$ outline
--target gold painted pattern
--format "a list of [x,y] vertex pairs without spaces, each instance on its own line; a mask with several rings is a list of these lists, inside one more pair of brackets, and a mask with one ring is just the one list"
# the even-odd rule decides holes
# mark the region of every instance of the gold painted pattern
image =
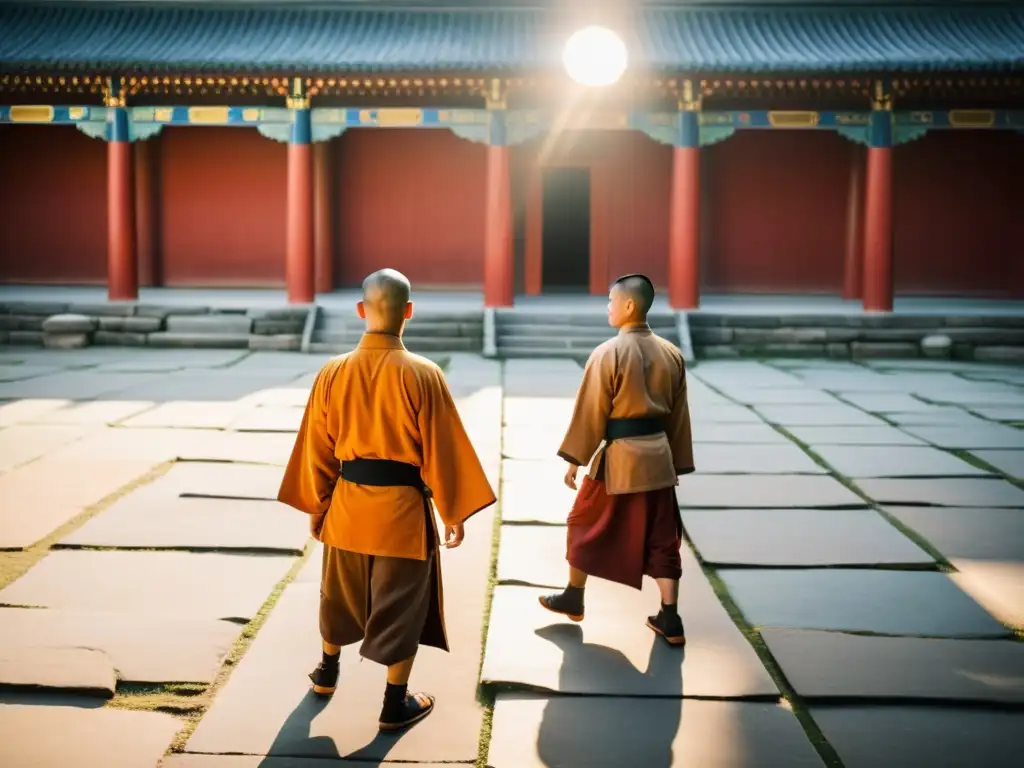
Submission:
[[951,110],[948,115],[949,123],[953,127],[976,128],[990,127],[995,124],[996,115],[994,111],[988,110]]
[[229,120],[229,108],[225,106],[221,107],[189,107],[188,114],[190,123],[199,124],[226,124]]
[[77,121],[85,119],[88,114],[88,109],[84,107],[70,107],[68,111],[69,113],[69,119]]
[[173,118],[173,108],[157,108],[154,113],[154,121],[164,123],[171,122]]
[[54,116],[54,107],[47,105],[18,105],[10,107],[9,118],[11,123],[47,123],[52,121]]
[[810,128],[818,125],[820,117],[819,113],[814,111],[770,111],[768,114],[769,123],[774,127],[783,128]]
[[377,110],[377,120],[376,125],[384,127],[410,127],[422,125],[423,121],[423,110],[412,108],[383,108]]
[[262,109],[244,109],[242,113],[242,119],[246,122],[256,122],[260,121]]

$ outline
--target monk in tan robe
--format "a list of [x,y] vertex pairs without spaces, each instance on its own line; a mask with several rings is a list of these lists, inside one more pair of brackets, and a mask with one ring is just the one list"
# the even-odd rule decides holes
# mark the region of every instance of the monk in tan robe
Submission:
[[570,566],[568,585],[564,592],[539,598],[545,608],[580,622],[584,615],[584,589],[588,575],[640,589],[643,575],[656,579],[661,595],[661,611],[647,619],[648,627],[674,645],[685,644],[684,627],[677,608],[681,570],[681,523],[675,491],[679,476],[694,471],[684,359],[679,349],[652,332],[646,318],[656,296],[651,281],[643,275],[626,275],[611,287],[608,314],[610,326],[619,329],[617,336],[596,348],[586,364],[572,419],[558,455],[569,463],[564,482],[575,491],[578,467],[591,463],[590,472],[583,480],[567,522],[567,559]]
[[324,545],[319,620],[324,656],[310,676],[316,694],[332,695],[338,683],[341,647],[361,641],[360,655],[389,667],[379,729],[397,730],[424,719],[434,708],[434,696],[408,693],[407,685],[419,644],[449,650],[444,620],[438,536],[431,501],[443,521],[445,548],[457,547],[463,540],[465,520],[497,500],[464,428],[439,366],[406,350],[401,337],[406,321],[413,316],[409,280],[394,270],[380,270],[366,278],[357,311],[367,327],[356,350],[328,361],[315,379],[279,493],[279,500],[308,514],[311,534]]

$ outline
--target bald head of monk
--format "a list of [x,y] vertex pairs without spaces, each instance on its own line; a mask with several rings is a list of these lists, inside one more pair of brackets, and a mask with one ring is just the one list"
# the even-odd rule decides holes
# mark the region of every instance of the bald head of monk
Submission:
[[641,274],[631,274],[618,278],[612,285],[609,294],[608,314],[609,324],[615,328],[621,328],[625,326],[646,323],[648,314],[654,302],[655,292],[653,284],[649,278]]
[[366,321],[367,332],[387,333],[401,336],[406,321],[412,317],[413,305],[410,300],[411,284],[405,276],[396,270],[387,268],[376,271],[365,278],[362,285],[363,298],[357,305],[358,316]]

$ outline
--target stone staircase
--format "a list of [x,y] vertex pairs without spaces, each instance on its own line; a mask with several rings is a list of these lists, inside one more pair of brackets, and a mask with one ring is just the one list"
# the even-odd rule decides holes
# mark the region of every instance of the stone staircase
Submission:
[[[586,359],[596,346],[612,337],[616,331],[609,327],[604,312],[558,312],[518,308],[513,310],[500,309],[495,312],[495,331],[496,353],[499,358],[525,358],[534,357]],[[654,332],[675,344],[679,344],[676,314],[669,312],[650,314],[649,321]]]
[[1024,310],[1018,315],[868,314],[732,314],[698,311],[687,314],[690,334],[697,359],[749,357],[803,357],[844,359],[887,358],[947,358],[995,362],[1024,362]]
[[[407,325],[403,337],[409,351],[423,354],[437,352],[481,352],[483,345],[483,314],[480,310],[463,312],[417,310],[413,318]],[[364,324],[350,308],[343,311],[327,309],[321,306],[317,311],[317,316],[308,351],[316,353],[344,353],[354,349],[363,333]]]

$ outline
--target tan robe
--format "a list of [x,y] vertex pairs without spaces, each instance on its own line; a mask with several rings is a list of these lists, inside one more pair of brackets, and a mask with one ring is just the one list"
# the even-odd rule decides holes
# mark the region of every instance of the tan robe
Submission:
[[[591,464],[589,476],[595,480],[604,457],[604,481],[609,495],[655,490],[676,485],[678,475],[694,471],[691,431],[684,360],[678,348],[651,332],[647,325],[624,328],[612,339],[596,348],[587,362],[570,424],[558,454],[567,461],[582,466]],[[666,427],[663,434],[616,440],[609,445],[602,445],[608,419],[658,417]]]
[[327,513],[320,537],[325,544],[320,619],[322,637],[332,644],[345,645],[363,639],[362,655],[387,665],[409,657],[419,642],[446,649],[437,526],[422,493],[415,488],[365,486],[339,479],[341,463],[359,458],[392,460],[418,466],[443,525],[459,524],[497,500],[466,432],[439,366],[407,351],[399,337],[367,332],[355,351],[330,360],[316,377],[279,492],[278,500],[309,514]]

